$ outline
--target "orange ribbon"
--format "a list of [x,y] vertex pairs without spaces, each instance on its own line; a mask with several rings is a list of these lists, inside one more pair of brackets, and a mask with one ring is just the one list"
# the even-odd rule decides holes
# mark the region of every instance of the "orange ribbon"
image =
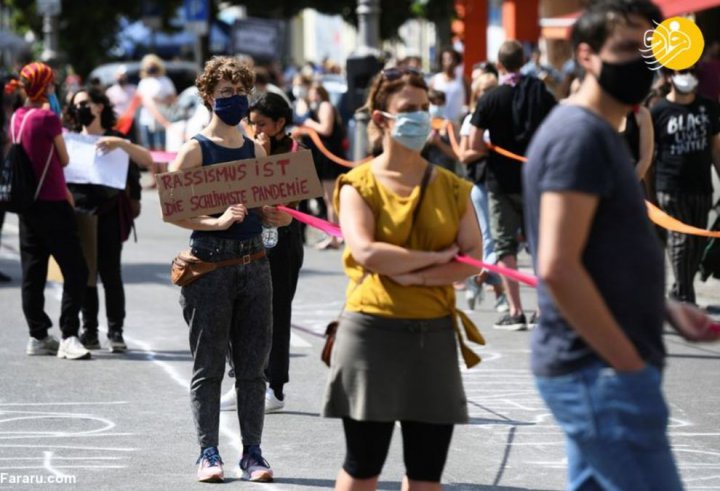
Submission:
[[699,228],[683,223],[667,214],[651,203],[646,200],[646,204],[648,211],[648,215],[652,222],[661,227],[672,232],[701,236],[712,238],[720,238],[720,231],[711,231]]
[[[703,229],[686,224],[670,216],[648,201],[646,203],[650,220],[658,226],[672,232],[701,236],[712,238],[720,238],[720,231],[712,231]],[[528,161],[526,157],[517,154],[487,142],[485,144],[488,149],[513,160],[523,163]],[[448,121],[447,124],[451,145],[458,156],[460,156],[460,151],[459,146],[456,141],[454,132],[452,129],[452,123]],[[432,127],[437,127],[435,121]]]
[[294,133],[309,136],[311,140],[322,154],[335,163],[342,166],[351,168],[369,161],[372,160],[372,157],[368,157],[357,162],[344,159],[333,154],[326,148],[321,139],[320,136],[314,129],[306,127],[299,127],[294,130]]

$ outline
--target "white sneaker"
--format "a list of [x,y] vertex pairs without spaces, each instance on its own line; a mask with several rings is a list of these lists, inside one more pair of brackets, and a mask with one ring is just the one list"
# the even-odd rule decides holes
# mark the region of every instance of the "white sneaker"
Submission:
[[59,348],[57,352],[57,357],[71,360],[88,359],[91,357],[91,353],[82,344],[77,336],[71,336],[71,337],[64,339],[60,342]]
[[466,283],[466,287],[465,296],[468,307],[469,310],[474,310],[476,305],[482,303],[484,299],[484,293],[483,286],[477,284],[474,277],[470,277]]
[[507,298],[506,294],[502,293],[496,300],[495,304],[495,308],[496,312],[501,313],[505,313],[509,312],[510,308]]
[[284,400],[280,400],[275,396],[274,392],[271,388],[267,388],[265,396],[265,413],[277,412],[283,409],[285,404]]
[[60,343],[53,335],[47,335],[44,339],[38,340],[32,337],[29,338],[26,348],[26,354],[30,356],[45,355],[55,355],[57,354]]
[[220,411],[236,410],[237,406],[237,396],[235,387],[233,387],[222,395],[220,403]]

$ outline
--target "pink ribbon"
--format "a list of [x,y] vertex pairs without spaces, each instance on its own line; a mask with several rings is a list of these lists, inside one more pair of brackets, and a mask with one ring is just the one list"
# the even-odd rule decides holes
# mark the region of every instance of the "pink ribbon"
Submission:
[[277,206],[278,209],[287,213],[297,220],[322,231],[337,238],[343,238],[341,230],[339,226],[318,218],[281,205],[282,206]]
[[714,322],[709,325],[709,329],[714,332],[719,333],[720,333],[720,323],[716,322]]
[[156,151],[152,151],[150,152],[153,162],[160,163],[168,163],[174,160],[178,153],[174,152]]
[[[489,264],[483,262],[464,255],[457,255],[454,260],[458,262],[462,263],[499,274],[532,287],[537,287],[537,278],[533,276],[515,270],[500,266]],[[278,209],[287,213],[299,221],[338,238],[343,237],[340,227],[329,222],[284,206],[277,206]]]
[[536,288],[538,281],[536,277],[516,270],[483,262],[464,255],[459,255],[455,257],[455,261],[496,273],[529,286]]

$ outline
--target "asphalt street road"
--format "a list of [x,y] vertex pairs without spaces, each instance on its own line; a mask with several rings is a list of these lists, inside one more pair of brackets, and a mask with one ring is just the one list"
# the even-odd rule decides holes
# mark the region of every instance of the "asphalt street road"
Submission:
[[[169,261],[187,242],[188,232],[161,222],[156,193],[145,191],[143,212],[138,225],[138,243],[128,242],[123,253],[127,301],[126,339],[131,349],[125,356],[98,351],[92,360],[71,362],[49,357],[26,357],[27,329],[21,311],[16,216],[7,216],[0,249],[0,269],[15,278],[11,284],[0,286],[0,489],[82,489],[179,490],[207,488],[195,482],[195,460],[198,454],[188,397],[191,364],[186,331],[178,303],[179,290],[169,283]],[[472,421],[456,429],[444,477],[447,490],[557,490],[563,488],[565,464],[562,435],[539,398],[528,369],[529,333],[491,330],[496,315],[489,298],[471,314],[487,338],[488,345],[479,350],[485,360],[481,365],[463,373]],[[277,477],[275,484],[251,484],[235,479],[224,485],[230,489],[301,490],[331,489],[345,452],[340,422],[318,417],[327,370],[319,360],[324,325],[339,313],[345,283],[338,251],[319,252],[308,247],[294,308],[291,372],[285,412],[266,416],[263,449]],[[689,345],[670,333],[666,337],[670,355],[664,385],[672,412],[671,439],[688,490],[720,489],[720,345]],[[241,453],[237,418],[226,411],[221,418],[221,450],[229,475]],[[398,490],[404,472],[398,431],[379,486],[384,490]],[[50,284],[46,291],[47,310],[55,321],[59,315],[59,286]],[[719,281],[703,285],[701,302],[719,304]],[[534,291],[523,288],[523,297],[530,310],[534,307]],[[75,484],[37,484],[50,478]],[[18,484],[32,478],[36,484]],[[457,300],[465,308],[463,296]]]

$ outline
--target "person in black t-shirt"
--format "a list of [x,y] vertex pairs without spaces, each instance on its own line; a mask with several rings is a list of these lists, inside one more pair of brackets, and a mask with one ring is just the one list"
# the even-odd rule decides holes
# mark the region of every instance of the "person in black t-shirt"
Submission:
[[[122,353],[128,349],[122,334],[126,312],[125,297],[121,262],[123,237],[121,227],[124,203],[122,194],[126,191],[102,185],[67,183],[73,196],[78,224],[84,224],[92,238],[84,247],[91,278],[86,287],[81,311],[83,329],[80,340],[87,350],[95,350],[101,347],[98,335],[99,298],[96,277],[100,276],[104,290],[108,332],[108,349],[113,353]],[[139,165],[148,169],[152,164],[152,157],[146,149],[125,139],[122,134],[112,129],[116,121],[113,107],[104,92],[94,88],[80,89],[71,96],[66,113],[66,123],[71,131],[88,135],[103,136],[97,142],[98,151],[105,152],[120,149],[129,155],[127,183],[128,189],[140,203]]]
[[[483,132],[488,129],[492,144],[520,155],[524,154],[531,137],[542,120],[556,104],[554,97],[547,91],[544,84],[534,77],[522,77],[519,73],[524,61],[522,45],[516,41],[507,41],[501,45],[498,55],[498,68],[501,74],[500,85],[480,98],[471,121],[472,126],[469,139],[470,150],[484,152]],[[522,163],[491,151],[487,159],[486,183],[490,216],[490,224],[495,243],[495,251],[500,265],[517,270],[518,237],[523,227],[521,170]],[[506,330],[523,330],[527,328],[527,323],[521,302],[518,283],[502,277],[511,310],[495,323],[494,328]]]
[[[712,205],[712,184],[711,167],[713,163],[720,176],[720,114],[716,103],[697,94],[697,79],[693,69],[681,72],[665,71],[664,75],[671,85],[670,93],[653,107],[651,111],[656,138],[656,186],[658,203],[665,212],[684,223],[700,228],[706,228],[708,224],[708,215]],[[695,303],[694,277],[697,273],[706,241],[705,237],[669,232],[667,248],[675,279],[669,295],[673,298],[685,302]]]
[[644,35],[662,16],[657,6],[645,0],[607,0],[593,4],[574,24],[572,37],[576,60],[588,73],[576,94],[552,111],[533,139],[523,177],[528,237],[538,278],[538,302],[542,312],[537,329],[533,332],[531,365],[540,394],[565,433],[568,489],[641,490],[682,491],[682,484],[667,436],[669,411],[660,386],[666,352],[663,341],[663,322],[666,318],[684,338],[695,341],[718,341],[720,336],[710,328],[712,320],[699,309],[688,304],[665,300],[663,250],[657,241],[643,201],[642,190],[630,163],[630,154],[617,129],[632,105],[640,102],[649,91],[654,75],[640,55]]

